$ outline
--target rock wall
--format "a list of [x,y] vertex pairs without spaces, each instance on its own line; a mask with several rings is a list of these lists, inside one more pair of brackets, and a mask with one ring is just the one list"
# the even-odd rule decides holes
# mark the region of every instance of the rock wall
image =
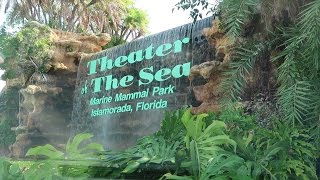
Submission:
[[212,28],[204,28],[203,33],[209,43],[212,47],[215,53],[212,59],[199,65],[196,65],[191,68],[190,76],[189,78],[191,82],[195,100],[198,102],[193,104],[192,111],[195,114],[205,113],[212,112],[220,112],[220,107],[219,102],[223,94],[220,90],[221,76],[222,71],[230,60],[231,53],[230,50],[233,45],[232,41],[224,35],[224,34],[219,28],[219,20],[214,20]]
[[[26,152],[29,148],[50,143],[58,146],[66,142],[69,137],[69,125],[71,118],[74,89],[76,81],[78,65],[81,56],[86,56],[86,54],[101,51],[103,46],[107,44],[110,40],[110,36],[106,34],[102,34],[98,36],[94,35],[79,34],[64,32],[56,30],[50,30],[49,39],[53,42],[50,48],[51,59],[45,65],[47,71],[41,73],[36,71],[30,76],[26,82],[16,79],[10,80],[8,86],[15,86],[19,85],[24,87],[20,90],[21,100],[20,107],[18,116],[20,120],[19,126],[13,129],[17,135],[16,142],[10,148],[11,156],[16,157],[24,157]],[[38,27],[43,30],[43,25],[33,22],[30,25]]]

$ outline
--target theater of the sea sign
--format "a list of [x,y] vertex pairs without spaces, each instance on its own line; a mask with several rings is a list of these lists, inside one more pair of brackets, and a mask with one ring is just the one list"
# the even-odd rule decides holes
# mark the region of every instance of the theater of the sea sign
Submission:
[[211,48],[202,33],[203,29],[211,26],[211,19],[209,18],[200,21],[194,24],[189,24],[179,27],[122,45],[118,46],[90,56],[82,58],[79,67],[74,103],[73,120],[73,128],[75,133],[82,132],[90,132],[94,134],[99,142],[103,144],[109,149],[122,149],[134,144],[137,139],[145,135],[150,134],[158,130],[165,111],[171,109],[175,109],[192,104],[191,84],[188,78],[192,67],[206,61],[212,57],[207,48]]

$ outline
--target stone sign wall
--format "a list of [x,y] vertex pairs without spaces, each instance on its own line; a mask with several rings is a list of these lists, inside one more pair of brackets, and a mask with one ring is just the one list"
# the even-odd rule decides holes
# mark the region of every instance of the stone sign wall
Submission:
[[[104,144],[106,148],[114,150],[127,148],[135,143],[138,138],[152,133],[158,130],[165,111],[179,108],[190,105],[195,102],[191,83],[189,78],[193,67],[200,65],[205,62],[214,60],[214,47],[212,47],[203,33],[203,29],[212,26],[212,18],[208,18],[192,24],[189,24],[160,33],[122,45],[89,56],[83,57],[80,61],[76,86],[72,119],[73,133],[88,132],[95,134],[96,140],[100,143]],[[198,85],[205,84],[204,78],[195,80],[191,79]]]

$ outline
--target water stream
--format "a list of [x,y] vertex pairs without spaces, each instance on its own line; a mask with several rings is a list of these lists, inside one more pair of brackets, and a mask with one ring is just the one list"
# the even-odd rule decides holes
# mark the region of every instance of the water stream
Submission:
[[[204,28],[212,27],[212,17],[198,21],[193,24],[188,24],[140,39],[136,40],[132,42],[114,47],[81,59],[79,66],[75,92],[72,119],[73,134],[81,132],[88,132],[93,133],[99,142],[105,145],[106,148],[115,150],[127,148],[135,143],[138,138],[156,132],[160,127],[160,123],[165,111],[171,109],[176,109],[191,104],[190,89],[190,82],[188,77],[174,78],[170,78],[164,81],[152,81],[150,84],[138,86],[139,70],[153,66],[155,72],[163,68],[167,68],[171,69],[177,65],[191,62],[191,66],[200,64],[204,62],[213,60],[213,53],[214,48],[210,46],[202,32]],[[115,59],[120,56],[124,56],[136,51],[145,49],[151,46],[156,47],[166,43],[173,43],[177,40],[183,39],[189,36],[190,42],[183,45],[182,51],[178,53],[171,53],[162,57],[156,56],[149,60],[145,60],[127,65],[123,67],[104,71],[88,76],[87,62],[104,57]],[[95,78],[111,75],[115,78],[120,79],[129,74],[135,77],[132,86],[94,93],[81,94],[81,91],[86,84]],[[171,86],[175,86],[174,93],[162,95],[149,96],[145,98],[128,101],[115,102],[114,100],[110,103],[95,105],[90,105],[90,99],[94,98],[109,97],[114,97],[119,93],[128,93],[142,91],[156,87],[164,88]],[[93,109],[101,109],[123,105],[124,104],[131,104],[134,111],[94,117],[91,116]],[[135,111],[137,102],[151,102],[161,99],[168,102],[167,108],[139,111]]]

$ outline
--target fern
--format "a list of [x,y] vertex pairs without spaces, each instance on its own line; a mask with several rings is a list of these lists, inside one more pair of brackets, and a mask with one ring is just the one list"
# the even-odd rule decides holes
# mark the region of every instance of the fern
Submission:
[[231,145],[235,151],[236,148],[236,143],[231,139],[230,139],[228,135],[225,135],[224,131],[226,128],[226,124],[220,121],[213,121],[207,128],[205,125],[204,119],[208,114],[191,115],[190,110],[187,110],[182,117],[182,121],[186,129],[187,133],[185,138],[186,146],[189,151],[190,155],[191,165],[192,174],[196,177],[200,177],[210,162],[222,152],[224,152],[223,147]]
[[282,108],[284,115],[284,117],[287,122],[291,122],[292,126],[294,127],[296,123],[296,121],[300,123],[300,124],[304,124],[303,122],[306,117],[310,113],[312,108],[314,105],[312,102],[311,97],[313,93],[312,85],[307,81],[297,81],[293,86],[287,87],[280,87],[278,92],[279,96],[279,102]]
[[228,154],[220,154],[220,155],[214,158],[212,162],[211,162],[203,173],[200,179],[225,179],[246,180],[252,180],[252,178],[250,178],[250,170],[244,167],[245,163],[244,159],[243,159],[236,155]]
[[303,11],[302,11],[298,25],[301,35],[304,35],[306,39],[305,43],[308,44],[308,48],[304,48],[304,53],[309,62],[312,62],[308,66],[315,70],[316,73],[320,68],[320,51],[319,53],[320,43],[319,39],[320,33],[320,2],[316,0],[307,5],[307,8]]
[[226,33],[226,35],[231,37],[234,38],[239,37],[241,33],[244,25],[249,19],[252,14],[253,14],[252,10],[254,10],[259,2],[259,0],[224,0],[219,6],[219,7],[222,12],[224,18],[222,22],[222,28]]
[[182,140],[185,134],[185,132],[181,119],[183,115],[186,110],[187,109],[183,108],[172,112],[166,112],[164,117],[162,121],[161,120],[161,125],[160,130],[155,134],[158,136],[159,136],[163,137],[166,141],[174,143],[175,141]]
[[140,140],[136,146],[131,149],[127,151],[132,153],[132,160],[128,161],[126,166],[122,173],[128,174],[133,172],[137,170],[141,164],[148,164],[152,163],[161,165],[161,164],[165,163],[169,163],[174,164],[175,162],[175,158],[176,152],[180,144],[178,141],[172,144],[170,143],[166,143],[165,139],[160,137],[150,136],[152,137],[147,137]]
[[256,62],[261,55],[268,49],[268,43],[259,43],[255,44],[245,44],[240,47],[235,49],[232,61],[228,66],[228,68],[223,74],[223,79],[221,85],[222,90],[226,95],[230,95],[233,100],[237,100],[237,98],[241,95],[246,84],[246,78],[252,71]]
[[[311,124],[314,119],[316,121],[320,113],[319,109],[316,108],[320,106],[319,96],[314,92],[317,92],[317,85],[320,79],[319,62],[320,54],[319,50],[320,46],[319,35],[320,37],[320,19],[319,15],[320,11],[320,1],[313,1],[306,6],[305,10],[300,13],[299,21],[293,29],[288,31],[289,37],[287,41],[283,44],[285,48],[281,54],[273,59],[276,60],[281,59],[285,61],[278,67],[278,81],[280,85],[278,89],[278,101],[284,113],[284,119],[294,125],[298,122],[301,124]],[[306,123],[307,118],[311,123]]]

